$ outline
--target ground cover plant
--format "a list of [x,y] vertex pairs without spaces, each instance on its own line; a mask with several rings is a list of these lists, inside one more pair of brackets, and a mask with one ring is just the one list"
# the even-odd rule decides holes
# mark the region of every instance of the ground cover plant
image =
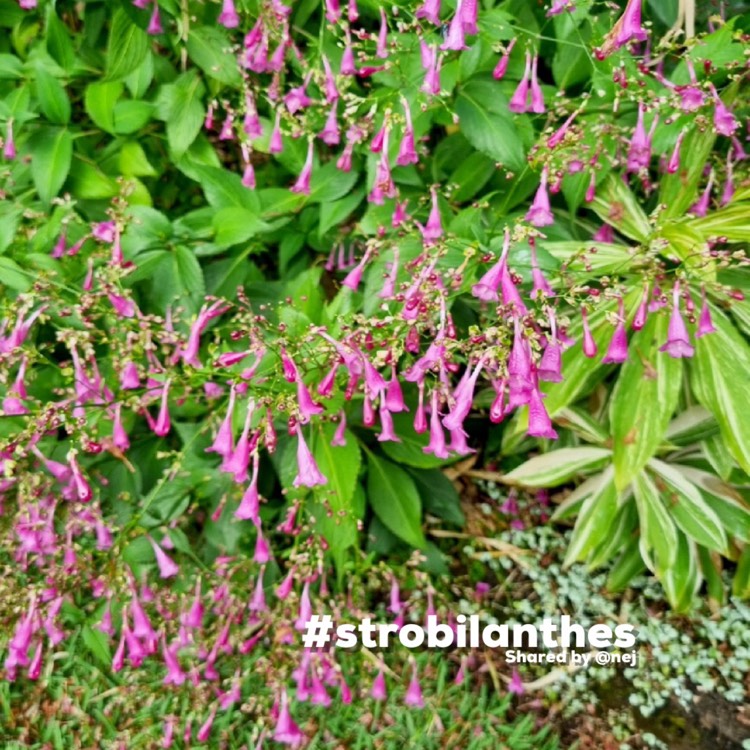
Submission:
[[[481,616],[492,618],[518,558],[486,580],[455,543],[478,538],[475,514],[491,479],[504,495],[487,513],[520,526],[550,525],[566,547],[562,566],[606,571],[606,596],[623,596],[647,574],[672,612],[689,618],[705,598],[721,622],[750,595],[750,428],[743,415],[750,362],[747,258],[750,200],[747,164],[749,15],[742,3],[558,0],[551,3],[427,0],[423,3],[144,0],[82,3],[0,0],[0,461],[0,642],[4,741],[25,747],[294,746],[392,747],[408,734],[425,747],[555,747],[569,736],[546,711],[551,696],[509,666],[472,655],[303,649],[299,636],[313,613],[351,619],[369,612],[402,625],[436,612],[449,620],[474,596]],[[514,518],[519,494],[534,498],[538,512]]]

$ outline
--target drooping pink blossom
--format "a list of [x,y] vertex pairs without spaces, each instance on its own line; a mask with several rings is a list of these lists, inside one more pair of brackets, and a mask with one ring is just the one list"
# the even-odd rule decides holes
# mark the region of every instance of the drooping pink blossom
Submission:
[[554,223],[554,217],[551,210],[548,189],[548,172],[546,166],[542,172],[541,180],[533,201],[525,216],[526,220],[536,227],[540,227],[547,226]]
[[605,355],[602,359],[603,364],[621,363],[626,361],[628,356],[628,343],[625,325],[624,304],[621,297],[618,303],[617,323],[607,351]]
[[303,486],[312,488],[321,485],[325,485],[328,480],[320,471],[314,458],[305,441],[302,429],[298,427],[297,432],[298,443],[297,454],[298,473],[294,480],[293,485],[297,487]]
[[154,552],[160,575],[162,579],[173,577],[179,572],[179,567],[164,551],[155,541],[150,535],[148,538]]
[[532,55],[527,50],[526,55],[526,64],[524,74],[509,102],[509,108],[511,112],[520,114],[528,111],[528,102],[530,87],[530,82],[532,67]]
[[713,324],[709,304],[707,300],[705,287],[703,287],[701,292],[702,304],[698,322],[698,326],[695,335],[696,338],[700,338],[711,333],[717,332]]
[[673,288],[673,304],[668,327],[667,340],[664,345],[660,347],[660,351],[665,352],[674,358],[679,358],[692,357],[695,351],[693,346],[690,342],[689,334],[686,326],[680,311],[680,286],[679,281],[676,281]]
[[302,170],[295,184],[290,188],[291,192],[309,195],[310,191],[310,184],[312,175],[314,151],[313,139],[309,139],[308,146],[307,156]]
[[234,0],[222,0],[222,9],[220,14],[217,19],[218,23],[229,29],[236,28],[239,24],[240,20],[235,7]]
[[648,36],[641,23],[642,7],[642,0],[628,0],[625,10],[608,34],[607,34],[601,47],[595,51],[597,58],[601,60],[632,41],[645,41]]

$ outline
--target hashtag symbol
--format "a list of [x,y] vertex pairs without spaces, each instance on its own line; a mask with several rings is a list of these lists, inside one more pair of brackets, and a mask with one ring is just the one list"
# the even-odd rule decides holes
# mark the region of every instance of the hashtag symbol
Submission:
[[325,647],[328,643],[330,639],[330,634],[333,627],[332,616],[327,614],[322,616],[315,614],[306,622],[305,631],[303,635],[303,644],[305,648],[318,648]]

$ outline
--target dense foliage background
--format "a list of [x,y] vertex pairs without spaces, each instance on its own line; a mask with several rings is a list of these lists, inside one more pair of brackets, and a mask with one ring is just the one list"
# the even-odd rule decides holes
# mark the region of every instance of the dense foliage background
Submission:
[[[489,617],[497,605],[483,598],[485,571],[458,561],[450,540],[477,540],[478,478],[506,485],[501,507],[484,513],[520,528],[551,522],[573,526],[563,564],[607,569],[607,592],[622,592],[644,572],[656,578],[671,609],[689,614],[705,596],[715,608],[750,596],[750,427],[744,415],[750,361],[748,287],[748,16],[739,5],[681,2],[434,2],[414,4],[160,0],[86,3],[0,0],[0,253],[1,533],[0,638],[7,682],[1,694],[11,741],[71,747],[56,718],[45,723],[18,705],[42,705],[31,683],[67,692],[79,658],[92,659],[109,686],[83,704],[110,701],[84,741],[148,747],[173,734],[198,742],[322,742],[317,725],[301,730],[289,715],[289,702],[326,706],[385,698],[384,674],[403,684],[406,704],[419,707],[434,693],[433,717],[454,703],[428,657],[303,652],[298,632],[313,611],[415,619],[464,607],[467,595]],[[499,723],[517,732],[508,745],[542,747],[532,722],[503,698],[481,719],[468,702],[458,722],[496,742]],[[137,727],[125,721],[132,700],[148,703]],[[417,732],[409,712],[394,719],[402,735]],[[456,661],[460,684],[473,662]],[[505,693],[492,666],[492,694]],[[343,739],[353,719],[329,731]]]

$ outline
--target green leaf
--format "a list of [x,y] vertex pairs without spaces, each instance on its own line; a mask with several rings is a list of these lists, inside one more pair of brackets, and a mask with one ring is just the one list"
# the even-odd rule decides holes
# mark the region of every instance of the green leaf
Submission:
[[8,79],[13,80],[17,80],[24,77],[23,69],[23,65],[20,59],[14,55],[4,53],[0,53],[0,80]]
[[154,110],[154,106],[149,102],[134,100],[128,100],[126,101],[118,101],[114,106],[113,119],[114,117],[114,132],[118,134],[130,134],[135,132],[143,127],[151,120]]
[[525,163],[524,149],[513,120],[513,116],[508,107],[508,101],[495,81],[476,78],[461,86],[456,102],[456,111],[459,116],[461,131],[476,149],[489,156],[509,170],[517,172],[521,170]]
[[691,385],[697,398],[716,418],[723,439],[731,454],[746,473],[750,473],[750,422],[745,416],[747,404],[747,375],[750,370],[750,349],[743,336],[737,331],[728,317],[715,307],[711,305],[711,315],[717,331],[695,340],[696,353],[689,364]]
[[0,286],[4,286],[19,292],[25,292],[29,290],[33,282],[33,275],[25,272],[14,260],[8,257],[0,256]]
[[260,202],[255,192],[248,189],[242,184],[240,176],[225,169],[197,164],[183,160],[180,164],[180,169],[192,179],[200,183],[209,204],[216,209],[221,209],[233,207],[242,208],[259,216],[260,212]]
[[343,172],[337,168],[334,162],[330,162],[322,167],[313,170],[310,185],[310,193],[307,197],[308,202],[315,203],[321,203],[335,201],[350,193],[359,178],[358,171]]
[[157,304],[161,311],[165,310],[168,305],[184,305],[192,312],[196,312],[205,294],[205,283],[200,265],[193,251],[183,246],[179,246],[172,252],[164,252],[162,260],[153,272],[152,298]]
[[84,99],[85,110],[97,126],[109,133],[116,133],[114,113],[115,106],[123,91],[123,84],[118,81],[105,81],[103,82],[95,82],[87,86]]
[[357,544],[357,531],[359,519],[356,515],[353,500],[361,463],[361,453],[356,439],[350,432],[345,431],[346,446],[331,447],[331,443],[336,429],[336,424],[329,423],[321,426],[312,442],[312,451],[319,468],[328,481],[326,485],[315,489],[318,506],[313,513],[317,526],[328,542],[340,574],[346,558],[345,553],[349,548]]
[[572,536],[567,549],[564,563],[566,567],[577,561],[585,559],[591,551],[604,542],[610,534],[610,527],[617,513],[618,507],[618,494],[613,481],[613,467],[609,467],[596,478],[591,492],[581,507]]
[[75,51],[67,27],[56,14],[54,5],[50,4],[47,8],[46,21],[46,38],[47,48],[50,54],[55,60],[66,72],[70,72],[73,68],[75,64]]
[[666,486],[667,492],[663,493],[668,508],[678,527],[693,540],[710,549],[726,553],[727,549],[727,538],[722,524],[718,516],[705,501],[698,488],[683,475],[678,467],[653,459],[648,464],[650,469],[657,474]]
[[107,637],[102,631],[93,628],[88,625],[84,625],[81,632],[83,642],[91,654],[104,666],[110,667],[112,660],[111,652]]
[[[649,475],[642,471],[634,478],[633,489],[638,510],[641,534],[641,553],[646,561],[652,560],[653,570],[659,575],[674,565],[677,557],[678,547],[678,532],[670,514],[662,502],[659,491]],[[656,552],[656,559],[651,559],[651,551]]]
[[42,112],[51,123],[59,125],[65,125],[70,121],[71,107],[67,93],[61,83],[42,66],[38,65],[36,69],[35,77],[36,94]]
[[437,469],[425,470],[408,469],[409,473],[414,480],[421,498],[425,512],[433,515],[458,526],[464,526],[465,518],[461,508],[460,498],[452,482],[447,478],[443,472]]
[[364,197],[364,190],[358,190],[353,192],[349,195],[339,200],[322,202],[320,209],[320,215],[318,232],[318,236],[322,238],[329,229],[340,226],[351,214],[359,205]]
[[193,26],[190,30],[187,42],[187,50],[190,57],[207,75],[227,85],[238,87],[242,85],[242,80],[237,63],[236,55],[231,52],[231,44],[227,35],[218,29],[210,26]]
[[387,528],[393,533],[413,547],[424,549],[426,542],[421,526],[421,500],[414,482],[408,473],[395,464],[368,451],[368,468],[367,491],[369,502],[374,512]]
[[140,143],[133,141],[123,143],[118,159],[120,171],[123,175],[130,176],[155,176],[157,173],[149,161]]
[[602,219],[626,236],[638,242],[645,242],[651,231],[651,226],[640,202],[627,185],[617,175],[611,174],[597,188],[596,196],[590,206]]
[[680,465],[680,472],[693,484],[700,490],[707,503],[720,520],[724,528],[731,536],[739,539],[750,545],[750,505],[740,493],[714,475],[691,467]]
[[66,129],[42,128],[34,133],[30,139],[34,157],[31,163],[31,171],[35,186],[43,203],[48,206],[53,198],[57,195],[68,175],[71,165],[73,149],[73,139],[70,133]]
[[676,561],[659,576],[670,604],[677,612],[686,612],[691,608],[693,599],[699,588],[702,580],[697,550],[695,544],[683,535],[679,533]]
[[117,8],[114,13],[109,38],[106,60],[106,75],[109,80],[116,80],[124,77],[144,63],[144,59],[149,53],[149,39],[147,34],[131,21],[127,13],[121,8]]
[[656,452],[665,435],[670,420],[676,408],[682,381],[682,362],[658,350],[667,337],[668,317],[663,315],[651,315],[643,329],[634,334],[629,346],[630,355],[620,372],[610,401],[610,419],[613,442],[613,460],[615,471],[615,485],[622,491]]
[[157,100],[157,110],[159,118],[166,122],[167,140],[176,157],[182,156],[196,138],[202,127],[205,115],[205,109],[202,102],[202,97],[205,91],[204,85],[196,70],[191,70],[179,76],[173,83],[162,85]]
[[215,240],[218,245],[227,246],[241,243],[246,241],[260,232],[268,230],[269,225],[258,217],[257,213],[246,208],[229,206],[220,210],[214,215],[213,226],[216,232]]
[[563,448],[533,457],[517,468],[501,477],[504,483],[536,488],[546,488],[555,487],[570,481],[574,477],[583,472],[600,470],[610,459],[613,452],[604,448],[589,446]]

